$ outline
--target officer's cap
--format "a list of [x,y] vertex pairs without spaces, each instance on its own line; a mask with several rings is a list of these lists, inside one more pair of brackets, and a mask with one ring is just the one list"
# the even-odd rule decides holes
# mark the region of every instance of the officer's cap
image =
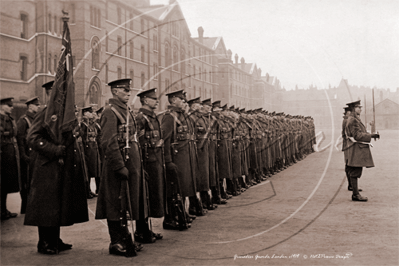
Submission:
[[358,107],[362,107],[361,104],[361,100],[357,100],[359,101],[355,101],[347,104],[348,106],[348,107],[352,108],[360,106]]
[[96,111],[96,112],[98,115],[102,113],[104,109],[104,107],[102,107],[97,110]]
[[245,108],[243,108],[238,111],[242,112],[240,113],[245,112]]
[[93,112],[93,110],[92,106],[89,106],[82,108],[82,113],[84,114],[86,112]]
[[240,108],[238,106],[234,111],[238,113],[240,112]]
[[36,97],[31,98],[26,101],[25,104],[28,105],[32,104],[35,105],[40,105],[39,101],[39,97],[36,96]]
[[221,106],[221,101],[219,100],[214,102],[213,101],[212,106],[214,108],[220,108]]
[[0,99],[0,105],[7,105],[11,107],[13,106],[13,102],[14,98],[12,97],[6,97],[8,98],[4,98]]
[[192,99],[186,102],[190,105],[188,106],[192,106],[191,105],[196,103],[201,104],[200,97],[198,97],[193,99]]
[[230,106],[229,110],[232,111],[234,111],[235,107],[233,104],[232,106]]
[[209,99],[206,99],[202,101],[202,105],[205,105],[212,106],[211,98],[207,98]]
[[349,106],[345,106],[347,107],[344,107],[344,111],[345,113],[352,110],[351,109]]
[[108,83],[108,87],[109,86],[112,88],[110,89],[115,88],[125,88],[130,89],[131,81],[133,81],[129,78],[127,79],[121,79],[113,81]]
[[54,79],[53,81],[48,82],[42,85],[43,89],[44,87],[46,91],[51,90],[54,83]]
[[272,115],[274,116],[276,114],[274,110],[271,114]]
[[156,92],[156,88],[151,88],[153,89],[143,91],[137,94],[137,96],[141,98],[141,99],[146,98],[148,98],[157,99]]
[[226,111],[227,109],[227,104],[226,104],[221,107],[223,111]]
[[175,91],[167,93],[166,95],[169,99],[172,98],[177,97],[181,99],[185,100],[184,90],[177,90],[179,91]]

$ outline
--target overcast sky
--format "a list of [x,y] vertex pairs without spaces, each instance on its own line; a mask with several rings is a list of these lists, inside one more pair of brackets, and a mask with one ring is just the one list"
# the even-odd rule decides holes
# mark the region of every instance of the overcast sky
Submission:
[[[321,88],[338,85],[342,77],[348,79],[349,85],[359,85],[382,88],[388,88],[394,91],[399,87],[399,0],[362,1],[358,0],[196,0],[180,0],[179,2],[193,38],[198,36],[197,28],[201,25],[204,29],[204,37],[222,36],[228,49],[232,49],[233,57],[237,53],[239,58],[244,57],[247,63],[254,62],[262,69],[262,76],[267,72],[272,76],[277,76],[286,89],[294,89],[296,84],[300,88],[307,88],[311,84]],[[168,4],[169,0],[151,0],[151,4]]]

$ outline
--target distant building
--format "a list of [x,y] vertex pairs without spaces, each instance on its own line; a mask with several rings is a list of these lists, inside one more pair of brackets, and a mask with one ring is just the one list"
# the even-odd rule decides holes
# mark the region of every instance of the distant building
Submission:
[[[385,129],[399,129],[399,104],[389,99],[386,99],[375,105],[375,112],[376,130]],[[372,113],[368,115],[370,117],[368,121],[373,121],[372,114]]]

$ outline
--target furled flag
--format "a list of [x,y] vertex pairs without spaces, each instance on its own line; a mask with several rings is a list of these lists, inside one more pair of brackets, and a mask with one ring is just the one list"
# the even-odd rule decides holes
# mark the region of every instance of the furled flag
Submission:
[[61,54],[60,53],[55,79],[50,98],[45,115],[44,125],[52,138],[56,143],[61,144],[62,142],[62,133],[72,131],[77,122],[74,111],[75,101],[75,91],[73,77],[73,65],[70,33],[67,21],[69,19],[64,19]]

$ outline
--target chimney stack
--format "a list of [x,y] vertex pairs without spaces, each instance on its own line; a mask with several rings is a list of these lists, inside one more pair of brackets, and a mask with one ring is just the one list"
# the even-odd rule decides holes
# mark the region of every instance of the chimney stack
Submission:
[[241,61],[241,66],[242,70],[245,70],[245,60],[242,56]]
[[202,44],[203,44],[203,36],[204,30],[201,25],[198,29],[199,42]]
[[235,65],[238,65],[238,56],[239,55],[235,54]]

